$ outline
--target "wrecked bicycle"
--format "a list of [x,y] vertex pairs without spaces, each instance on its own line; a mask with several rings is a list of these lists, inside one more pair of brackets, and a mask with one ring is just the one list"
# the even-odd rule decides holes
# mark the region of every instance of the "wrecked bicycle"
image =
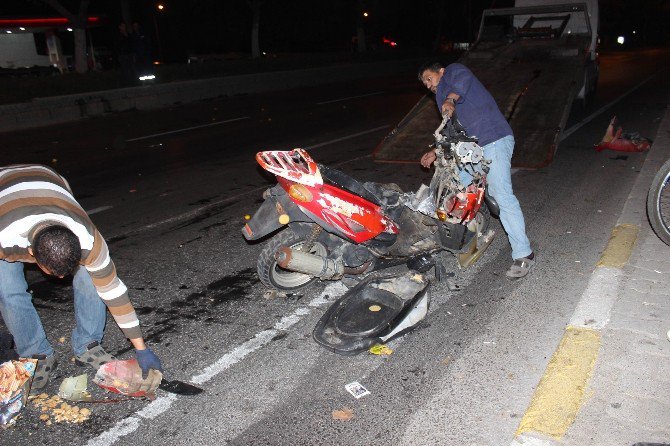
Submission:
[[[277,184],[263,192],[264,202],[242,229],[244,237],[250,242],[269,236],[257,262],[258,277],[265,286],[284,292],[296,291],[315,280],[339,280],[346,276],[361,279],[373,272],[406,263],[411,271],[426,272],[435,266],[437,280],[444,269],[439,253],[453,253],[463,268],[476,262],[493,239],[494,232],[488,228],[491,213],[498,215],[498,206],[486,192],[486,176],[488,164],[476,139],[468,136],[456,120],[445,118],[434,133],[436,154],[435,171],[429,186],[422,185],[417,192],[404,193],[396,184],[362,183],[340,171],[315,162],[304,149],[259,152],[255,158],[262,168],[276,176]],[[458,169],[464,169],[472,175],[472,183],[465,185],[461,183]]]

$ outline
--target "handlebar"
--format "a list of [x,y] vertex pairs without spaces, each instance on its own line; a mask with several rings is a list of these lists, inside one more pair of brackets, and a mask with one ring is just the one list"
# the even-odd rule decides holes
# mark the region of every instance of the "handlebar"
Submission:
[[442,121],[434,133],[435,141],[438,146],[446,143],[471,142],[478,142],[478,138],[468,136],[465,130],[458,120],[455,111],[454,111],[451,116],[444,116]]

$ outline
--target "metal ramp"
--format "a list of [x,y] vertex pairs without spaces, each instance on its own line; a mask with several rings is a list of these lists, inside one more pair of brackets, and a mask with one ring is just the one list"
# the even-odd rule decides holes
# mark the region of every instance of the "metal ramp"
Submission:
[[[559,136],[565,125],[575,98],[584,84],[586,74],[590,33],[572,34],[566,31],[566,15],[555,15],[555,8],[539,9],[543,14],[528,14],[533,8],[511,8],[502,10],[489,10],[489,15],[501,16],[512,11],[527,13],[522,26],[496,26],[480,30],[480,41],[458,61],[470,68],[495,99],[501,111],[512,127],[516,143],[512,163],[514,167],[527,168],[540,168],[550,163],[555,153]],[[425,95],[396,127],[374,150],[373,159],[383,162],[417,162],[433,141],[432,133],[441,121],[433,95]],[[585,7],[572,5],[569,9],[583,12]],[[559,22],[556,28],[545,26],[553,21]],[[525,27],[539,25],[531,32]],[[482,35],[488,39],[481,41]]]

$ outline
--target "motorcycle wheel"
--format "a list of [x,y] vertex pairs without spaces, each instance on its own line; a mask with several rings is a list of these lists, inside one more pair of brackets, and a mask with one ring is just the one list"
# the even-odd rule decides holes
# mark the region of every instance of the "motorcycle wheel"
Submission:
[[[298,236],[288,229],[279,233],[270,239],[260,254],[257,264],[257,273],[262,283],[268,287],[277,289],[281,291],[294,291],[307,285],[317,278],[306,274],[286,270],[278,266],[275,258],[275,254],[280,247],[300,248],[305,242],[305,236]],[[316,240],[313,244],[309,252],[321,256],[325,256],[328,254],[326,246]]]
[[658,171],[653,180],[647,198],[647,215],[652,228],[656,234],[665,244],[670,245],[670,160],[668,160]]
[[475,217],[476,226],[478,234],[485,234],[488,230],[491,218],[490,210],[484,201],[482,204],[478,212]]

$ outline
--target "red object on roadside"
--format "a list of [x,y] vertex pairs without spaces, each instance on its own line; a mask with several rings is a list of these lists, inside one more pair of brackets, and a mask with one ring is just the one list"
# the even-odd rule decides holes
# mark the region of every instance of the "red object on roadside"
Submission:
[[643,152],[649,149],[651,145],[651,140],[641,136],[637,133],[623,133],[621,126],[614,132],[614,128],[616,124],[616,115],[611,121],[601,142],[593,147],[599,152],[606,149],[625,152]]
[[151,369],[147,378],[143,379],[141,370],[135,358],[130,360],[117,360],[106,363],[99,368],[94,379],[94,383],[103,388],[109,391],[133,397],[144,397],[152,400],[156,398],[155,392],[161,382],[162,378],[161,372]]

